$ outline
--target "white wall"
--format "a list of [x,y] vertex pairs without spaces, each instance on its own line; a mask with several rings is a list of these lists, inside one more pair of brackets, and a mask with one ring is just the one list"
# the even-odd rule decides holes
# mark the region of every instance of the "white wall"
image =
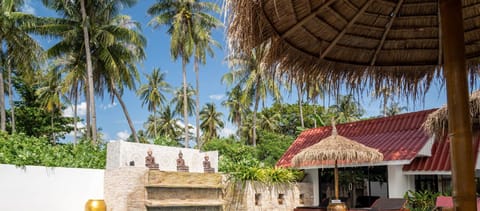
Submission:
[[104,199],[104,170],[90,169],[60,168],[54,168],[38,166],[27,166],[23,168],[8,165],[0,164],[0,210],[7,211],[84,211],[86,202],[90,199]]
[[389,197],[392,198],[403,198],[404,194],[410,189],[414,189],[414,185],[412,176],[407,175],[403,174],[402,167],[403,169],[403,165],[390,165],[386,168],[388,168],[388,183]]
[[159,164],[159,169],[163,171],[177,171],[176,166],[176,162],[179,152],[182,152],[185,165],[189,166],[189,172],[197,172],[201,173],[204,172],[203,166],[204,156],[208,155],[211,163],[211,167],[214,168],[216,173],[218,170],[218,151],[214,151],[202,152],[197,149],[173,147],[164,146],[149,144],[143,144],[121,141],[117,141],[113,142],[109,142],[107,146],[107,159],[106,168],[107,170],[128,166],[130,161],[134,161],[135,167],[145,167],[145,157],[149,148],[152,150],[152,154],[155,158],[155,162]]

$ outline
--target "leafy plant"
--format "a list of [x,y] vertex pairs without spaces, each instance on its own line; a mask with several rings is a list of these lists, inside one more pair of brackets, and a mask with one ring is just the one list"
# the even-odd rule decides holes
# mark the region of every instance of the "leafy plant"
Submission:
[[405,193],[404,198],[406,198],[408,202],[408,203],[407,207],[412,211],[428,211],[432,210],[435,206],[435,202],[436,198],[441,194],[439,193],[435,193],[427,190],[423,191],[416,191],[410,190]]
[[55,167],[94,168],[100,169],[105,168],[106,158],[106,151],[103,145],[96,146],[91,144],[89,141],[83,140],[79,143],[75,145],[71,144],[57,144],[53,146],[46,137],[40,138],[31,137],[24,134],[17,134],[9,135],[3,132],[0,132],[0,163],[17,165],[18,166],[33,165]]

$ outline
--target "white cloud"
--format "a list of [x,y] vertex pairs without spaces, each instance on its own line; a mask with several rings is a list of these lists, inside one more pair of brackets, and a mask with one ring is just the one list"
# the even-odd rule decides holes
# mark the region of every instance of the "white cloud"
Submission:
[[114,102],[113,103],[105,105],[103,103],[101,107],[102,107],[102,109],[106,110],[117,106],[117,104],[118,103]]
[[218,101],[224,98],[226,96],[223,94],[217,94],[215,95],[210,95],[209,98],[213,100],[217,100]]
[[116,135],[118,140],[121,140],[125,141],[130,137],[130,133],[129,133],[126,131],[119,131],[121,132],[117,132]]
[[35,8],[34,8],[29,4],[32,3],[28,0],[29,1],[26,1],[24,5],[20,8],[20,12],[21,11],[25,13],[35,15],[36,11],[35,12]]
[[[77,116],[81,117],[86,115],[86,106],[87,108],[86,102],[81,102],[77,107]],[[72,105],[63,110],[63,116],[69,117],[73,117],[74,115],[74,106]]]

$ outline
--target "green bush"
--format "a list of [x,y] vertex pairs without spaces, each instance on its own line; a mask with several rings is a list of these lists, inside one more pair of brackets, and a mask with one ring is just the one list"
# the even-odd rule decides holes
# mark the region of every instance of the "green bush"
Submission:
[[60,144],[52,145],[47,138],[40,138],[30,137],[23,134],[19,134],[9,135],[0,131],[0,163],[21,166],[30,165],[56,167],[89,168],[94,168],[101,169],[105,168],[106,158],[106,151],[104,145],[94,146],[88,141],[82,141],[76,145],[72,144]]
[[417,191],[409,190],[409,191],[405,193],[404,198],[406,198],[408,202],[408,208],[412,211],[429,211],[435,208],[435,202],[436,198],[441,194],[439,193],[435,193],[427,190],[423,191]]

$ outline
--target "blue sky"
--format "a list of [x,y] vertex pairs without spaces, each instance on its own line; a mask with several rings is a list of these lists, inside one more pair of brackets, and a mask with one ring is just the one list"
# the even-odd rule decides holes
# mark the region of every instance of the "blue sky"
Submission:
[[[161,71],[166,73],[166,78],[173,88],[177,88],[181,86],[182,79],[181,70],[181,61],[172,61],[169,49],[169,38],[166,33],[164,28],[159,28],[155,29],[147,25],[151,18],[146,12],[149,7],[156,1],[149,1],[141,0],[133,8],[125,9],[120,13],[129,15],[135,20],[141,23],[143,35],[147,38],[146,59],[143,63],[137,66],[142,76],[142,82],[145,82],[144,74],[149,74],[155,68],[160,68]],[[200,106],[212,102],[216,104],[219,111],[223,112],[225,124],[227,121],[228,111],[220,105],[225,98],[225,93],[229,90],[221,81],[222,75],[228,72],[228,66],[224,59],[226,54],[224,28],[216,30],[213,34],[214,38],[222,44],[223,49],[215,49],[215,58],[208,58],[206,65],[200,67]],[[118,140],[126,138],[130,135],[130,131],[122,110],[116,101],[112,102],[107,98],[103,99],[97,99],[96,103],[97,107],[97,124],[102,130],[105,140]],[[146,107],[142,107],[140,99],[131,91],[126,91],[123,98],[127,104],[128,110],[137,130],[143,129],[143,125],[150,113],[148,111]],[[437,86],[433,86],[427,95],[424,102],[411,103],[402,102],[403,106],[407,106],[409,111],[419,110],[438,107],[446,102],[444,89],[437,88]],[[34,0],[26,1],[23,11],[42,16],[51,16],[56,13],[47,10],[41,5],[41,1]],[[364,94],[361,103],[367,114],[364,116],[375,116],[380,114],[379,102],[372,99],[368,94]],[[187,70],[188,82],[194,86],[195,78],[192,65],[188,65]],[[297,98],[295,94],[285,94],[284,101],[292,103],[296,102]],[[222,134],[227,134],[232,133],[235,129],[231,124],[227,124]],[[44,40],[40,43],[45,46],[51,45],[53,41],[49,40]],[[194,123],[194,116],[188,120],[190,124]],[[79,105],[80,108],[85,108],[84,102]],[[168,95],[168,99],[171,100],[171,95]]]

